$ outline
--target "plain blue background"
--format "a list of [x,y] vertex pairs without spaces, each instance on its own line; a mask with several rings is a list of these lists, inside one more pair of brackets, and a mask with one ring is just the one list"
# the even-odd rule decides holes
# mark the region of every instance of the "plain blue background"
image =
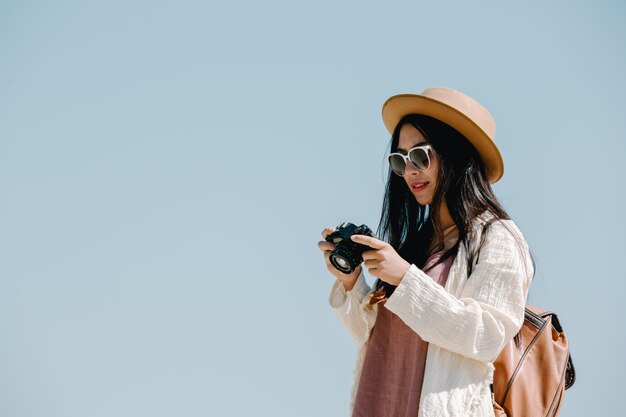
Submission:
[[581,417],[614,413],[626,370],[623,313],[626,236],[623,159],[626,80],[626,8],[620,1],[485,2],[291,2],[28,1],[0,3],[0,417],[174,416],[346,416],[356,350],[326,302],[332,280],[316,246],[322,228],[345,220],[377,226],[386,171],[384,160],[389,138],[379,115],[383,101],[395,93],[417,93],[430,86],[450,86],[470,94],[490,109],[498,124],[496,139],[505,160],[505,174],[494,190],[525,234],[538,264],[529,302],[558,311],[569,337],[579,382],[567,392],[561,415]]

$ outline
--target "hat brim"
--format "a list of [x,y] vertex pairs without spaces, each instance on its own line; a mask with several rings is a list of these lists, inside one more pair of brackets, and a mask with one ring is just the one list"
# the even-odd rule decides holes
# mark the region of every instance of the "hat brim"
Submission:
[[495,183],[503,176],[504,166],[501,154],[490,136],[472,120],[463,113],[444,103],[425,96],[413,94],[401,94],[390,97],[384,104],[382,110],[383,121],[388,131],[392,134],[397,125],[404,116],[411,114],[419,114],[429,116],[439,120],[454,128],[472,143],[477,150],[485,167],[486,174],[490,183]]

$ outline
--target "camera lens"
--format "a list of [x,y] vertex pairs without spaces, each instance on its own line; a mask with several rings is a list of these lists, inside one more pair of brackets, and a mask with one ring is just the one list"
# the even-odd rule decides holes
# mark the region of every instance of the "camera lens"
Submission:
[[330,255],[330,260],[334,267],[343,273],[351,273],[353,270],[353,268],[349,261],[340,255],[335,253]]
[[344,241],[337,245],[333,251],[330,255],[330,260],[334,267],[343,273],[352,273],[362,260],[359,255],[354,253],[354,245],[348,244]]
[[338,257],[335,260],[336,263],[344,269],[349,269],[350,267],[350,266],[346,260],[342,258]]

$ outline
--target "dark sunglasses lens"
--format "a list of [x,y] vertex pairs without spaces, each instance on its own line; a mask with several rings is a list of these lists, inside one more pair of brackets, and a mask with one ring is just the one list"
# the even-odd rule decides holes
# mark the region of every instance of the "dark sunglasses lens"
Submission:
[[406,166],[404,158],[402,156],[391,154],[393,155],[389,155],[388,162],[389,160],[390,167],[393,172],[400,176],[404,175],[405,168]]
[[428,150],[421,148],[414,148],[408,155],[413,164],[420,170],[424,170],[428,169],[430,163],[428,155]]

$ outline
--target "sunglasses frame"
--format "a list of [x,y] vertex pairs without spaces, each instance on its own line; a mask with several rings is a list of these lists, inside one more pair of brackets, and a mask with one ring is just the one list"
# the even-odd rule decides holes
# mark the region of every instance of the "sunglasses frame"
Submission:
[[[431,165],[430,152],[434,152],[432,145],[428,144],[422,144],[409,149],[406,155],[398,152],[391,153],[387,155],[387,160],[390,166],[391,171],[395,174],[402,177],[406,172],[407,161],[411,163],[414,168],[420,171],[425,171],[429,169]],[[427,167],[423,169],[418,167],[410,158],[410,153],[415,150],[420,149],[425,151],[428,162]],[[400,156],[404,161],[405,165],[403,173],[399,174],[391,168],[390,158],[396,155]]]

